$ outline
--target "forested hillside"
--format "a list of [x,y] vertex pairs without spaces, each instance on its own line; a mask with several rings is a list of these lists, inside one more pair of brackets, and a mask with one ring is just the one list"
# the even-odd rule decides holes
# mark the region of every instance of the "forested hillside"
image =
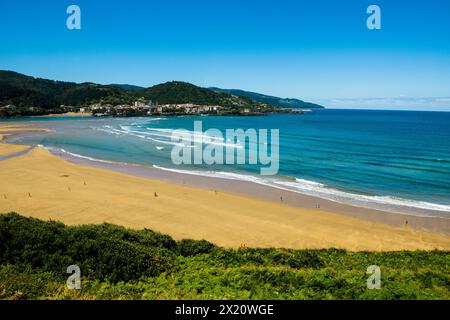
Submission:
[[[118,105],[130,105],[137,99],[142,98],[162,104],[177,104],[190,103],[204,105],[218,105],[232,109],[248,108],[254,111],[259,111],[263,112],[271,109],[271,106],[254,101],[249,98],[236,97],[226,93],[219,93],[184,82],[174,81],[161,84],[148,88],[142,88],[130,85],[101,85],[93,83],[77,83],[57,81],[35,78],[10,71],[0,71],[0,117],[13,116],[34,115],[65,112],[72,107],[85,107],[95,103]],[[61,108],[63,104],[67,108]]]

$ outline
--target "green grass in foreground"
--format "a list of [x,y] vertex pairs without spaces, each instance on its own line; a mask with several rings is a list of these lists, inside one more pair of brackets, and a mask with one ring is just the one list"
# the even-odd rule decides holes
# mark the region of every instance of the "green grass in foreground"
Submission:
[[[45,222],[12,214],[0,215],[0,299],[450,299],[450,252],[436,251],[431,252],[413,251],[377,253],[373,252],[349,252],[337,249],[315,250],[260,249],[229,250],[217,247],[208,242],[188,240],[174,241],[171,237],[148,230],[135,231],[109,224],[69,227],[57,222]],[[80,266],[82,274],[82,290],[70,290],[66,288],[67,266],[76,264]],[[366,270],[369,265],[380,265],[382,286],[380,290],[369,290],[366,286],[367,275]]]

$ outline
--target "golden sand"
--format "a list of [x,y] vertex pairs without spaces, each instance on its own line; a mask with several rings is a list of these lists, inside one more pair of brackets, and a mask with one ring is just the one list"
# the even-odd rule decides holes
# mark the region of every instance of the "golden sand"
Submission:
[[39,116],[33,116],[36,117],[91,117],[93,114],[90,112],[66,112],[68,113],[56,114],[51,114]]
[[357,250],[450,249],[450,237],[434,233],[394,227],[314,209],[300,209],[283,204],[259,200],[232,194],[223,193],[137,177],[107,170],[74,164],[52,155],[45,148],[36,148],[26,154],[0,162],[0,213],[13,211],[36,218],[58,220],[70,225],[108,222],[133,228],[147,228],[171,235],[175,238],[205,239],[221,246],[238,248],[241,244],[251,247],[321,248],[334,247]]

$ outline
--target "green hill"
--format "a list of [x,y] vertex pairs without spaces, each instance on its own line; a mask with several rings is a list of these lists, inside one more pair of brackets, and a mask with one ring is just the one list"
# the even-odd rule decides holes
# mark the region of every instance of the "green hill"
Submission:
[[137,91],[144,90],[145,88],[140,86],[125,84],[110,84],[109,86],[118,88],[131,91]]
[[284,108],[292,108],[311,109],[315,109],[324,108],[323,106],[316,104],[297,99],[291,98],[283,98],[252,92],[236,89],[223,89],[212,87],[208,88],[218,93],[227,93],[239,97],[243,97],[251,99],[255,101],[277,107]]
[[0,116],[17,116],[24,115],[56,113],[61,112],[60,105],[81,106],[101,101],[107,103],[131,103],[133,99],[132,95],[129,91],[115,87],[100,85],[92,83],[83,83],[79,84],[70,82],[57,81],[31,77],[11,71],[0,71],[0,107],[7,105],[13,105],[18,108],[11,114],[5,114],[0,113]]
[[256,102],[249,98],[245,97],[239,97],[231,95],[227,93],[217,93],[212,90],[196,86],[189,83],[177,81],[172,81],[157,85],[139,92],[137,93],[150,100],[156,101],[160,104],[189,103],[204,105],[219,105],[232,108],[251,108],[253,109],[264,108],[263,104]]
[[[131,104],[135,100],[142,97],[160,104],[191,103],[205,105],[219,105],[228,108],[229,113],[239,113],[243,108],[247,108],[254,112],[265,112],[274,109],[271,105],[255,101],[247,97],[240,97],[226,93],[220,93],[184,82],[174,81],[156,85],[149,88],[143,88],[136,86],[124,84],[103,85],[92,83],[76,83],[50,80],[32,77],[11,71],[0,71],[0,117],[32,115],[55,113],[61,113],[68,110],[60,109],[61,105],[77,107],[86,106],[95,103],[102,103],[115,105],[124,104]],[[4,109],[8,105],[15,105],[15,109]]]

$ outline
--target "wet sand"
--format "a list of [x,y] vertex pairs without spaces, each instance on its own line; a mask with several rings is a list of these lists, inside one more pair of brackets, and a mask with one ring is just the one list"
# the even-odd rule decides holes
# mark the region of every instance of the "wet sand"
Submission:
[[30,146],[15,144],[9,144],[5,142],[5,139],[10,136],[15,134],[27,132],[31,133],[46,132],[50,130],[46,129],[33,128],[28,125],[24,124],[0,124],[0,157],[8,156],[8,155],[26,150]]
[[8,135],[4,135],[0,134],[0,156],[5,156],[14,153],[22,151],[28,148],[26,147],[28,146],[19,145],[7,144],[3,142],[4,137]]

